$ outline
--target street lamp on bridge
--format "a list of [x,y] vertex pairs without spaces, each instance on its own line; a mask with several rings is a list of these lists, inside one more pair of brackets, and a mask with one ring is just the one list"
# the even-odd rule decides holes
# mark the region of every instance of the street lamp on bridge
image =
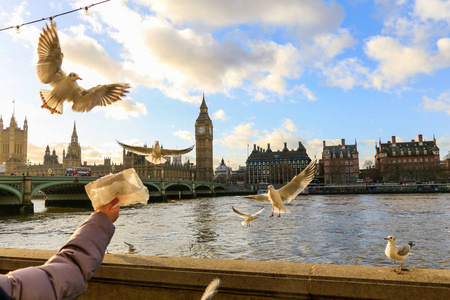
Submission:
[[27,176],[29,176],[29,167],[31,164],[30,160],[28,158],[26,162],[25,165],[26,163],[27,172]]

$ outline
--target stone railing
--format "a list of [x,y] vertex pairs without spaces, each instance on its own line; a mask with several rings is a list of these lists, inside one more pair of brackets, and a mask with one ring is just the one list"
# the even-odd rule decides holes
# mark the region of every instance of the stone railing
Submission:
[[[88,291],[78,299],[200,299],[205,288],[214,277],[221,276],[223,281],[214,300],[227,299],[380,299],[450,299],[450,270],[404,269],[401,274],[393,273],[392,268],[339,265],[330,265],[295,263],[205,259],[173,257],[107,254],[101,267],[90,281]],[[0,272],[5,273],[10,270],[42,264],[56,251],[0,248]]]

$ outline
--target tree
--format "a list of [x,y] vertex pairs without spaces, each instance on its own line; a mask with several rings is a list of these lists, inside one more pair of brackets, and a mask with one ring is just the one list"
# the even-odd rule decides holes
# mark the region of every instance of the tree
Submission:
[[373,166],[373,162],[369,160],[366,160],[363,165],[364,168],[367,169],[371,169]]
[[444,160],[449,159],[450,159],[450,150],[448,153],[444,158]]

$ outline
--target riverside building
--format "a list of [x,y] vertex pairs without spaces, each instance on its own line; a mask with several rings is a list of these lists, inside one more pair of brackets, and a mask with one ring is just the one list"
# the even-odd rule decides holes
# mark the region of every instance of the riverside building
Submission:
[[438,147],[434,135],[432,141],[424,141],[422,134],[419,134],[416,142],[414,139],[409,142],[397,142],[396,137],[392,136],[390,141],[383,143],[379,140],[379,145],[374,147],[376,151],[375,158],[375,165],[383,182],[392,181],[396,182],[415,181],[415,182],[436,180],[440,169],[440,156]]
[[255,145],[254,143],[254,149],[247,159],[246,163],[247,177],[247,182],[251,184],[284,184],[290,181],[295,176],[305,169],[311,160],[308,156],[305,148],[301,142],[298,143],[298,149],[289,150],[287,147],[287,143],[285,141],[283,150],[272,151],[270,147],[270,143],[267,144],[267,150]]
[[359,153],[357,149],[356,139],[354,145],[345,144],[345,139],[341,139],[341,144],[337,145],[327,146],[325,141],[323,141],[323,154],[322,152],[324,183],[327,184],[335,184],[333,183],[341,184],[356,183],[359,176]]

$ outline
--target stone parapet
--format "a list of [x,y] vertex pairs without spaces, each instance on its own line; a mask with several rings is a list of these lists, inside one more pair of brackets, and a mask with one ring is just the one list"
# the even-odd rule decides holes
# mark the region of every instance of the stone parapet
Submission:
[[[151,256],[107,254],[100,269],[90,281],[88,291],[78,299],[200,299],[204,290],[211,280],[218,276],[222,276],[222,284],[214,300],[227,299],[394,299],[450,299],[450,270],[404,269],[402,274],[393,273],[392,268],[359,266],[250,261]],[[56,251],[0,248],[0,272],[5,273],[10,270],[44,263]]]

